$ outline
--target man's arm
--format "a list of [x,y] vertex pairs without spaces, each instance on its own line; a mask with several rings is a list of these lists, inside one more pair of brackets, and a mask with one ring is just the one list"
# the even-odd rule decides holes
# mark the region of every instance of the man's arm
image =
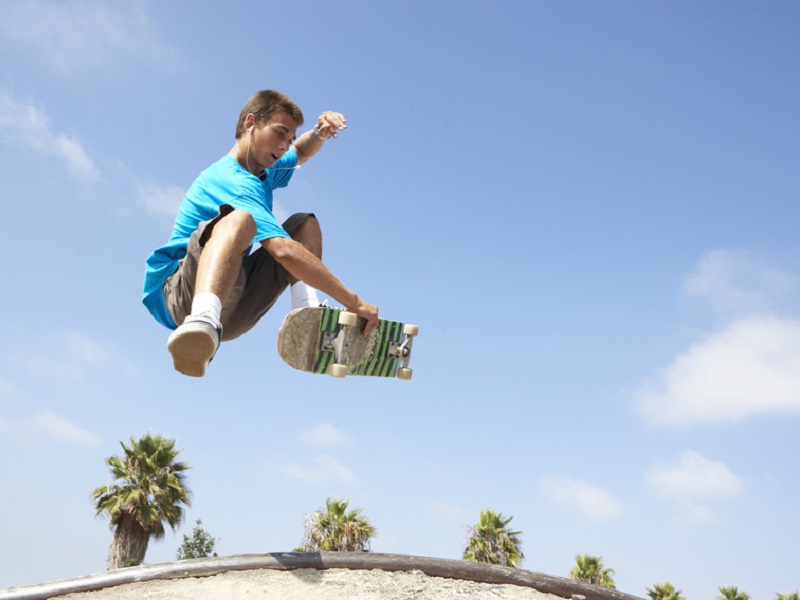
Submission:
[[323,265],[322,261],[300,243],[290,238],[283,238],[277,237],[264,240],[260,243],[293,277],[324,293],[343,305],[347,310],[355,313],[367,320],[364,333],[368,333],[377,327],[378,321],[378,311],[377,307],[366,302],[348,288]]
[[343,130],[347,128],[345,116],[340,113],[329,111],[325,111],[318,119],[316,126],[311,130],[306,132],[299,137],[293,145],[298,155],[298,163],[303,164],[318,152],[323,146],[325,141],[329,139],[338,137],[338,131]]

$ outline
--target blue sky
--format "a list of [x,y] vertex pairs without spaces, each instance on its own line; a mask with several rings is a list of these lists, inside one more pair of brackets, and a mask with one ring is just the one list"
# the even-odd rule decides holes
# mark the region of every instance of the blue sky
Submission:
[[[759,599],[798,589],[800,374],[800,115],[800,4],[788,1],[428,2],[236,2],[223,5],[137,0],[126,3],[3,0],[0,21],[0,177],[4,344],[0,352],[0,588],[103,572],[111,535],[106,521],[94,517],[89,493],[109,480],[103,459],[119,451],[119,441],[151,431],[179,439],[194,499],[182,529],[151,545],[146,562],[170,561],[198,517],[224,554],[287,551],[301,543],[303,518],[331,496],[349,498],[378,528],[373,551],[459,559],[468,527],[486,507],[511,515],[523,538],[526,569],[566,577],[579,552],[602,556],[622,591],[643,597],[653,584],[670,580],[691,600],[715,597],[718,586],[735,585]],[[283,90],[303,108],[309,125],[323,109],[344,112],[349,129],[303,168],[275,199],[278,215],[313,209],[324,228],[326,265],[387,318],[419,324],[412,382],[317,378],[285,367],[274,350],[277,330],[290,302],[285,297],[248,336],[223,346],[205,378],[193,381],[172,371],[166,335],[140,304],[144,259],[169,233],[178,202],[198,173],[230,149],[237,112],[251,92],[268,88]]]

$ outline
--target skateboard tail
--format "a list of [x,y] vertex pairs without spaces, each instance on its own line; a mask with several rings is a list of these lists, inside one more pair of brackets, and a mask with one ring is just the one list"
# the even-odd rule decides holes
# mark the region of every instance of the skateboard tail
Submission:
[[355,366],[350,371],[350,375],[362,375],[384,377],[395,377],[399,358],[390,356],[390,346],[402,344],[403,332],[403,323],[391,321],[382,321],[379,326],[375,348],[370,360]]

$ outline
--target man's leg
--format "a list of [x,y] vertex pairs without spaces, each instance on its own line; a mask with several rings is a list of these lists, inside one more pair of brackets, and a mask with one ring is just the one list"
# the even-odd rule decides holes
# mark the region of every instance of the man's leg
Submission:
[[256,233],[256,225],[250,214],[245,211],[227,209],[221,212],[221,218],[205,230],[200,240],[202,250],[198,261],[191,312],[169,338],[168,348],[173,357],[175,369],[186,375],[199,377],[203,375],[208,364],[216,352],[221,338],[221,316],[222,306],[232,289],[241,269],[242,256]]
[[239,273],[242,255],[249,246],[256,233],[256,225],[251,215],[244,210],[234,210],[218,222],[212,230],[210,239],[206,240],[200,257],[195,285],[195,295],[206,293],[213,294],[222,301],[226,299]]
[[[294,297],[294,289],[303,284],[289,274],[264,248],[261,247],[243,259],[244,289],[240,289],[238,279],[233,292],[239,295],[235,307],[231,306],[230,312],[223,310],[223,340],[227,341],[237,338],[253,328],[270,309],[286,289],[291,280],[297,282],[292,287]],[[309,250],[319,256],[323,250],[319,223],[312,213],[297,213],[288,218],[282,225],[285,231],[293,238],[304,244]],[[306,294],[309,303],[302,306],[317,306],[320,302],[315,298],[309,300]],[[294,300],[291,305],[296,308]],[[309,288],[314,295],[313,288]]]
[[[293,229],[290,234],[293,239],[299,242],[318,258],[322,259],[322,237],[320,225],[313,213],[306,218]],[[287,272],[287,277],[291,287],[292,309],[319,305],[319,300],[315,289],[306,284]]]

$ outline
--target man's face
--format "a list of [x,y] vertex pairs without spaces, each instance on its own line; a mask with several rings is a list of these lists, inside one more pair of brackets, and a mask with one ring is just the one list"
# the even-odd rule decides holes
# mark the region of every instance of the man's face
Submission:
[[266,123],[262,125],[256,124],[252,132],[246,133],[250,136],[250,154],[262,168],[269,168],[288,151],[295,139],[298,125],[294,119],[281,110]]

